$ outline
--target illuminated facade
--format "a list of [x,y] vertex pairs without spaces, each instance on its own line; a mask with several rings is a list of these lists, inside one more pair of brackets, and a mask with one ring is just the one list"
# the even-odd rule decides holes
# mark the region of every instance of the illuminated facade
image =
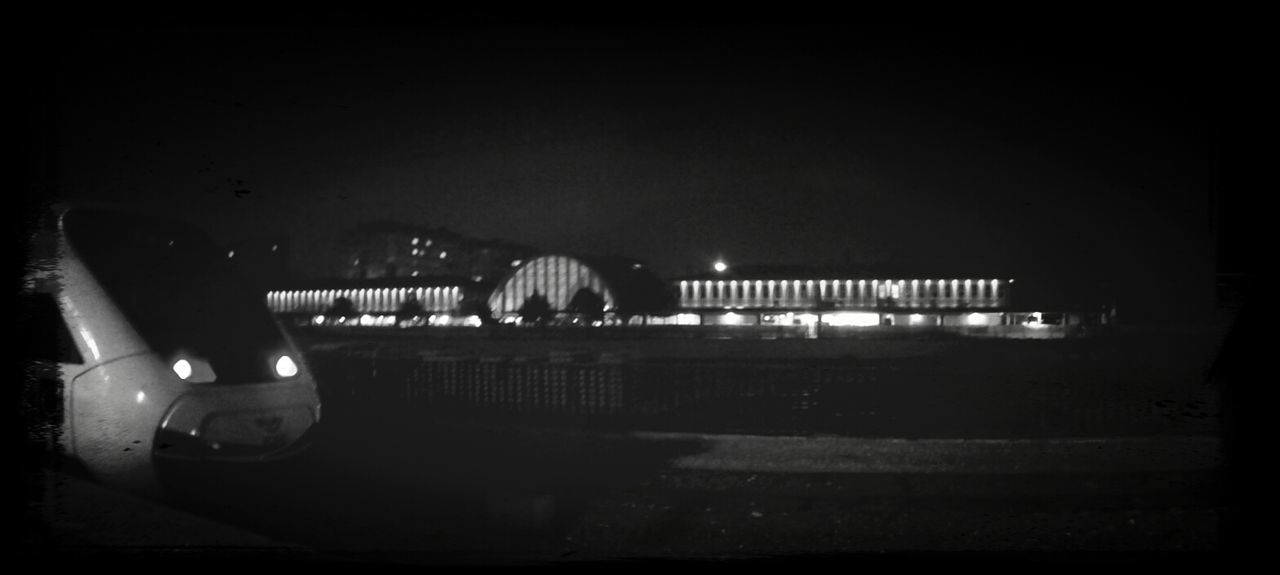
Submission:
[[718,273],[714,276],[683,279],[673,283],[678,295],[678,313],[671,323],[726,325],[792,325],[815,324],[838,326],[903,325],[912,326],[969,326],[1006,324],[1009,320],[1005,313],[1009,306],[1013,280],[988,277],[907,277],[890,275],[851,277],[836,273],[803,274],[805,270],[792,269],[788,273]]
[[678,281],[679,305],[681,309],[830,309],[873,310],[918,309],[994,309],[1006,306],[1010,287],[1008,280],[967,278],[960,279],[699,279]]
[[390,325],[396,323],[398,316],[411,311],[410,315],[422,322],[443,325],[451,325],[464,321],[475,313],[465,304],[476,299],[476,293],[485,291],[483,286],[461,282],[451,282],[436,278],[432,279],[362,281],[358,280],[332,280],[269,290],[266,295],[266,303],[272,312],[283,317],[293,317],[297,323],[350,325],[356,323],[363,325]]
[[642,262],[620,258],[583,258],[565,255],[543,255],[523,262],[500,282],[489,297],[489,307],[495,317],[503,321],[512,322],[521,315],[521,311],[530,297],[545,297],[551,312],[558,315],[575,312],[575,302],[583,299],[596,302],[607,319],[666,311],[674,305],[674,300],[663,282]]

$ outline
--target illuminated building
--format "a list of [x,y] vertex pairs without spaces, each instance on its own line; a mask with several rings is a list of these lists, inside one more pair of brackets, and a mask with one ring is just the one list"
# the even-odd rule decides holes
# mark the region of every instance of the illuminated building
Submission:
[[490,308],[499,321],[510,322],[519,316],[531,297],[545,297],[551,315],[561,319],[571,316],[601,315],[600,319],[608,323],[624,321],[632,317],[663,313],[674,309],[674,298],[663,282],[643,262],[622,258],[589,258],[564,255],[543,255],[523,261],[498,283],[488,300]]

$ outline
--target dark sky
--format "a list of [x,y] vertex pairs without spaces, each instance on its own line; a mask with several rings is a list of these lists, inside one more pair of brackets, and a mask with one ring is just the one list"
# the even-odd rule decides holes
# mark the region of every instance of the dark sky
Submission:
[[462,26],[375,28],[121,28],[73,31],[51,39],[56,48],[47,68],[48,184],[61,196],[133,203],[186,216],[227,242],[271,233],[291,236],[298,263],[314,269],[336,232],[361,221],[392,218],[574,253],[617,253],[648,260],[667,275],[704,270],[716,256],[740,263],[888,262],[990,273],[1195,282],[1212,273],[1217,51],[1206,35],[1114,28],[1026,29],[1015,35],[962,28],[943,34],[862,23],[840,27]]

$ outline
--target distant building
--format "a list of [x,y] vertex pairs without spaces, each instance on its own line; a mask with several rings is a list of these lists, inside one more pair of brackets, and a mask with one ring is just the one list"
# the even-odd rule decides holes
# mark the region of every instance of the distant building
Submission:
[[483,282],[491,282],[509,272],[512,267],[537,252],[534,248],[511,242],[470,238],[444,228],[423,227],[391,222],[376,222],[358,226],[340,237],[341,252],[340,276],[349,279],[410,278],[415,277],[461,277]]
[[674,281],[680,313],[666,321],[681,324],[730,325],[787,325],[818,324],[840,326],[900,325],[911,326],[978,326],[1052,323],[1059,325],[1105,323],[1114,317],[1106,306],[1053,306],[1053,301],[1018,301],[1015,308],[1013,294],[1016,279],[992,274],[982,276],[941,274],[913,274],[893,269],[851,268],[826,269],[794,267],[727,267],[724,272],[687,277]]
[[291,276],[291,246],[288,237],[260,237],[237,242],[227,246],[227,256],[231,263],[247,277],[266,285],[275,285],[288,280]]
[[489,296],[489,307],[498,320],[507,323],[519,323],[531,298],[541,298],[545,300],[552,321],[583,319],[595,314],[601,323],[620,323],[630,318],[675,312],[675,296],[648,265],[637,260],[615,257],[584,257],[555,254],[538,256],[523,262],[503,278]]

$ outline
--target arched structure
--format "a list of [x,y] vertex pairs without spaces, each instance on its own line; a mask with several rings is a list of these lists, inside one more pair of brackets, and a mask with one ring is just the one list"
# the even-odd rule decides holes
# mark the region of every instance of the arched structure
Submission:
[[524,262],[499,283],[489,298],[489,307],[498,319],[516,317],[527,299],[536,294],[546,298],[552,312],[564,313],[581,289],[590,290],[603,301],[603,312],[612,317],[654,312],[674,305],[674,298],[669,296],[665,284],[645,265],[638,261],[619,258],[585,258],[559,254],[550,254],[536,257]]

